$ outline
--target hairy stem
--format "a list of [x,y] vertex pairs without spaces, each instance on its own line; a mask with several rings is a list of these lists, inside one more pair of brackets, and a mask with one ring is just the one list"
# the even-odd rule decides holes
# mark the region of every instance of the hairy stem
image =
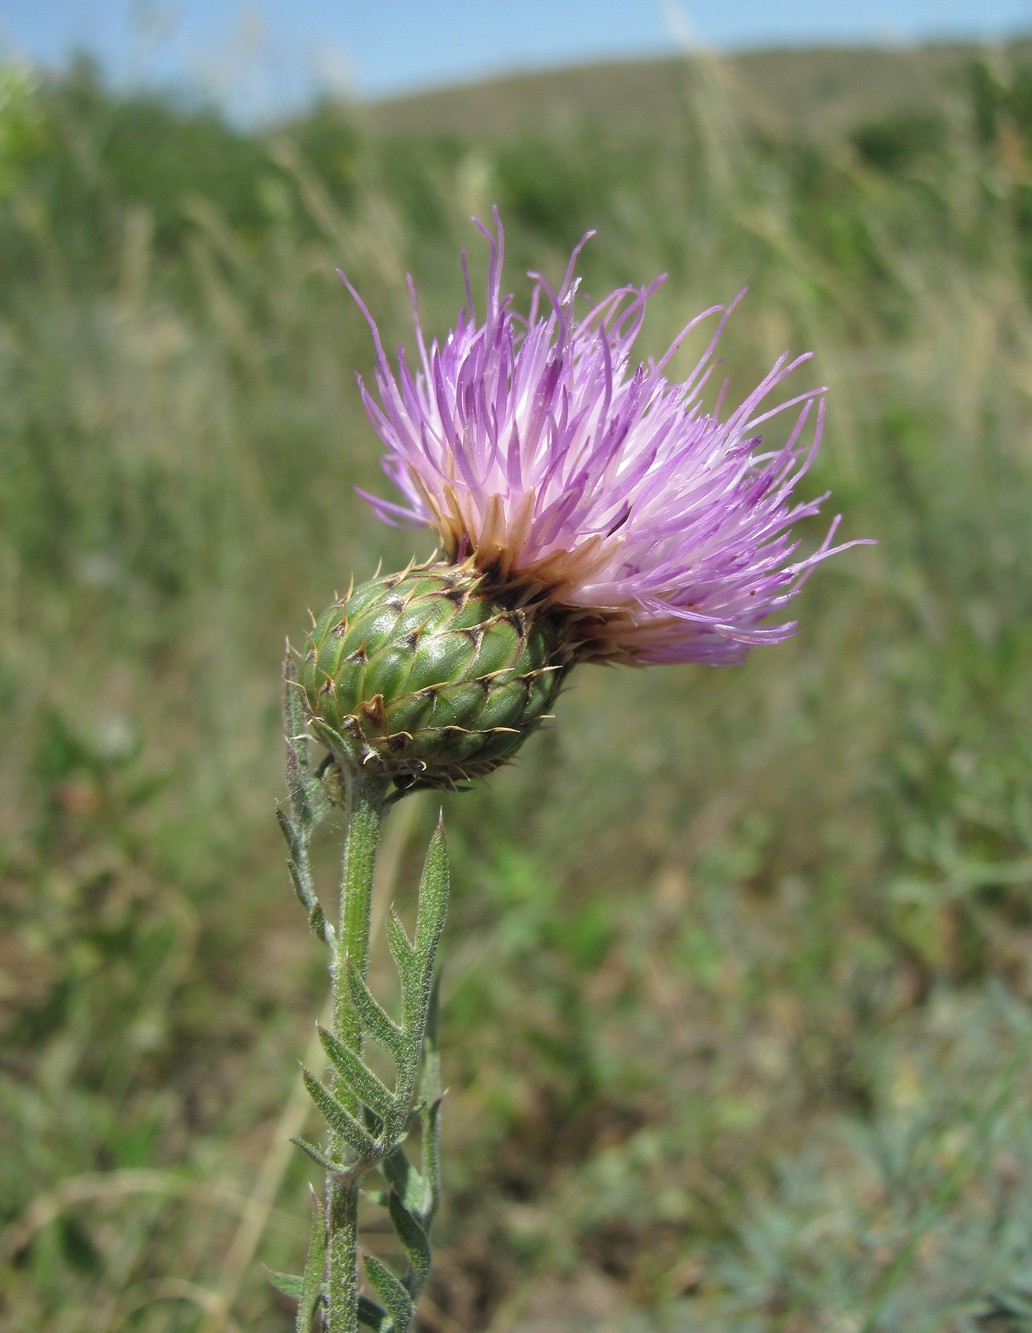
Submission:
[[[353,966],[364,979],[367,969],[374,869],[387,795],[387,785],[379,775],[368,776],[360,771],[347,774],[346,833],[341,882],[339,924],[331,957],[332,1032],[361,1058],[363,1039],[361,1024],[351,1002],[344,969]],[[357,1183],[346,1183],[331,1171],[326,1181],[327,1268],[329,1316],[329,1333],[358,1333],[358,1217],[359,1189]],[[359,1119],[363,1110],[355,1093],[337,1073],[332,1074],[331,1085],[340,1102]],[[329,1131],[330,1160],[344,1160],[349,1149],[334,1130]]]

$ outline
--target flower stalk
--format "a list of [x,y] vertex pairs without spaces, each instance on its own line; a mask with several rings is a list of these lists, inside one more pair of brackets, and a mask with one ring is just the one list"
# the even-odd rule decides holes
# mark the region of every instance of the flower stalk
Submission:
[[[411,940],[393,908],[386,923],[389,948],[400,976],[401,1020],[396,1022],[372,995],[367,982],[373,885],[382,824],[392,799],[390,773],[349,726],[341,733],[308,713],[294,660],[289,654],[284,669],[288,801],[278,814],[290,853],[287,865],[314,934],[327,946],[331,988],[331,1026],[317,1029],[330,1071],[326,1083],[306,1068],[301,1071],[306,1088],[327,1123],[323,1145],[294,1140],[324,1171],[324,1199],[314,1201],[312,1235],[304,1275],[272,1274],[275,1285],[298,1300],[296,1333],[356,1333],[361,1326],[387,1333],[407,1333],[430,1268],[429,1228],[440,1196],[439,1147],[440,1072],[436,1046],[435,958],[447,911],[449,879],[442,827],[433,836],[418,891],[415,933]],[[344,808],[345,832],[337,923],[328,921],[316,895],[309,856],[310,839],[316,827],[336,803]],[[400,1277],[375,1255],[364,1256],[364,1274],[378,1301],[360,1291],[359,1205],[363,1194],[386,1209],[408,1265]],[[366,1063],[366,1041],[373,1040],[392,1060],[396,1074],[391,1087]],[[310,734],[329,746],[330,758],[314,772],[309,761]],[[417,1169],[406,1151],[406,1140],[417,1121],[421,1130],[421,1166]],[[373,1172],[382,1175],[385,1189],[363,1190],[363,1184]]]
[[[347,983],[347,969],[353,969],[364,979],[368,969],[369,937],[375,865],[387,795],[387,783],[380,774],[356,771],[346,777],[346,827],[339,904],[339,928],[334,945],[330,970],[333,1038],[362,1059],[365,1035]],[[326,1177],[326,1214],[329,1333],[352,1333],[357,1328],[359,1183],[331,1170]],[[330,1089],[356,1120],[362,1115],[361,1099],[338,1067],[332,1067]],[[349,1145],[338,1131],[330,1128],[329,1152],[334,1161],[346,1158]]]

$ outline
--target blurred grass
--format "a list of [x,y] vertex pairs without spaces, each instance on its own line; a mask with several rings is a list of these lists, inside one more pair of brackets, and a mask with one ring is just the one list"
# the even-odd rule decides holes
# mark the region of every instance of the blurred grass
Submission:
[[[327,104],[267,135],[239,135],[212,114],[108,94],[85,63],[46,84],[12,68],[0,80],[0,544],[1,859],[0,1306],[4,1327],[69,1333],[289,1327],[260,1266],[296,1267],[306,1234],[306,1163],[282,1145],[306,1113],[295,1070],[325,988],[319,955],[290,896],[272,810],[281,785],[277,677],[282,646],[347,579],[409,558],[412,536],[378,528],[352,489],[383,486],[352,373],[371,369],[368,330],[332,272],[344,266],[378,317],[388,346],[410,338],[405,272],[413,272],[427,329],[446,330],[462,300],[458,247],[470,243],[475,291],[486,262],[467,219],[500,204],[516,290],[529,266],[556,277],[584,229],[599,230],[583,258],[590,291],[670,273],[645,329],[654,352],[699,308],[751,288],[722,345],[733,393],[753,383],[784,348],[814,347],[813,377],[832,386],[826,446],[811,481],[846,515],[844,534],[880,540],[821,569],[798,602],[801,635],[731,671],[584,672],[563,698],[557,722],[488,786],[446,803],[456,896],[445,949],[446,1193],[425,1330],[1015,1330],[1032,1327],[1032,1121],[1029,1106],[1032,807],[1029,736],[1032,588],[1027,569],[1032,375],[1032,69],[1023,50],[939,60],[878,109],[842,113],[843,67],[812,67],[811,133],[742,101],[733,68],[702,61],[666,77],[655,113],[604,117],[598,88],[550,122],[514,112],[503,132],[471,115],[435,128],[417,107],[379,114]],[[405,902],[436,810],[417,797],[396,814],[381,896]],[[328,884],[335,854],[331,830],[321,850]]]

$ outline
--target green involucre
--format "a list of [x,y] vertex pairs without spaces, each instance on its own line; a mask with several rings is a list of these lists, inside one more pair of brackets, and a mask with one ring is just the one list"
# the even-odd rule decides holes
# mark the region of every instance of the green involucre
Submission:
[[572,655],[561,620],[514,590],[499,590],[470,564],[437,563],[369,580],[326,609],[316,622],[297,673],[311,714],[342,734],[359,738],[400,786],[448,787],[463,779],[485,775],[509,758],[553,705]]

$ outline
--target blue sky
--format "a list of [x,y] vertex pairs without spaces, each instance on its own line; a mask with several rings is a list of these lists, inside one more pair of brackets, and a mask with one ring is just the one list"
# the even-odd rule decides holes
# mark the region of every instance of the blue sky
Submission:
[[4,0],[0,9],[0,57],[23,56],[35,64],[58,66],[75,48],[91,50],[118,85],[188,87],[227,103],[241,118],[260,118],[304,103],[316,89],[370,99],[486,77],[497,73],[613,58],[670,54],[700,46],[718,50],[828,43],[900,43],[947,38],[998,40],[1032,29],[1032,0],[788,0],[779,6],[768,0],[548,0],[342,0],[38,0]]

